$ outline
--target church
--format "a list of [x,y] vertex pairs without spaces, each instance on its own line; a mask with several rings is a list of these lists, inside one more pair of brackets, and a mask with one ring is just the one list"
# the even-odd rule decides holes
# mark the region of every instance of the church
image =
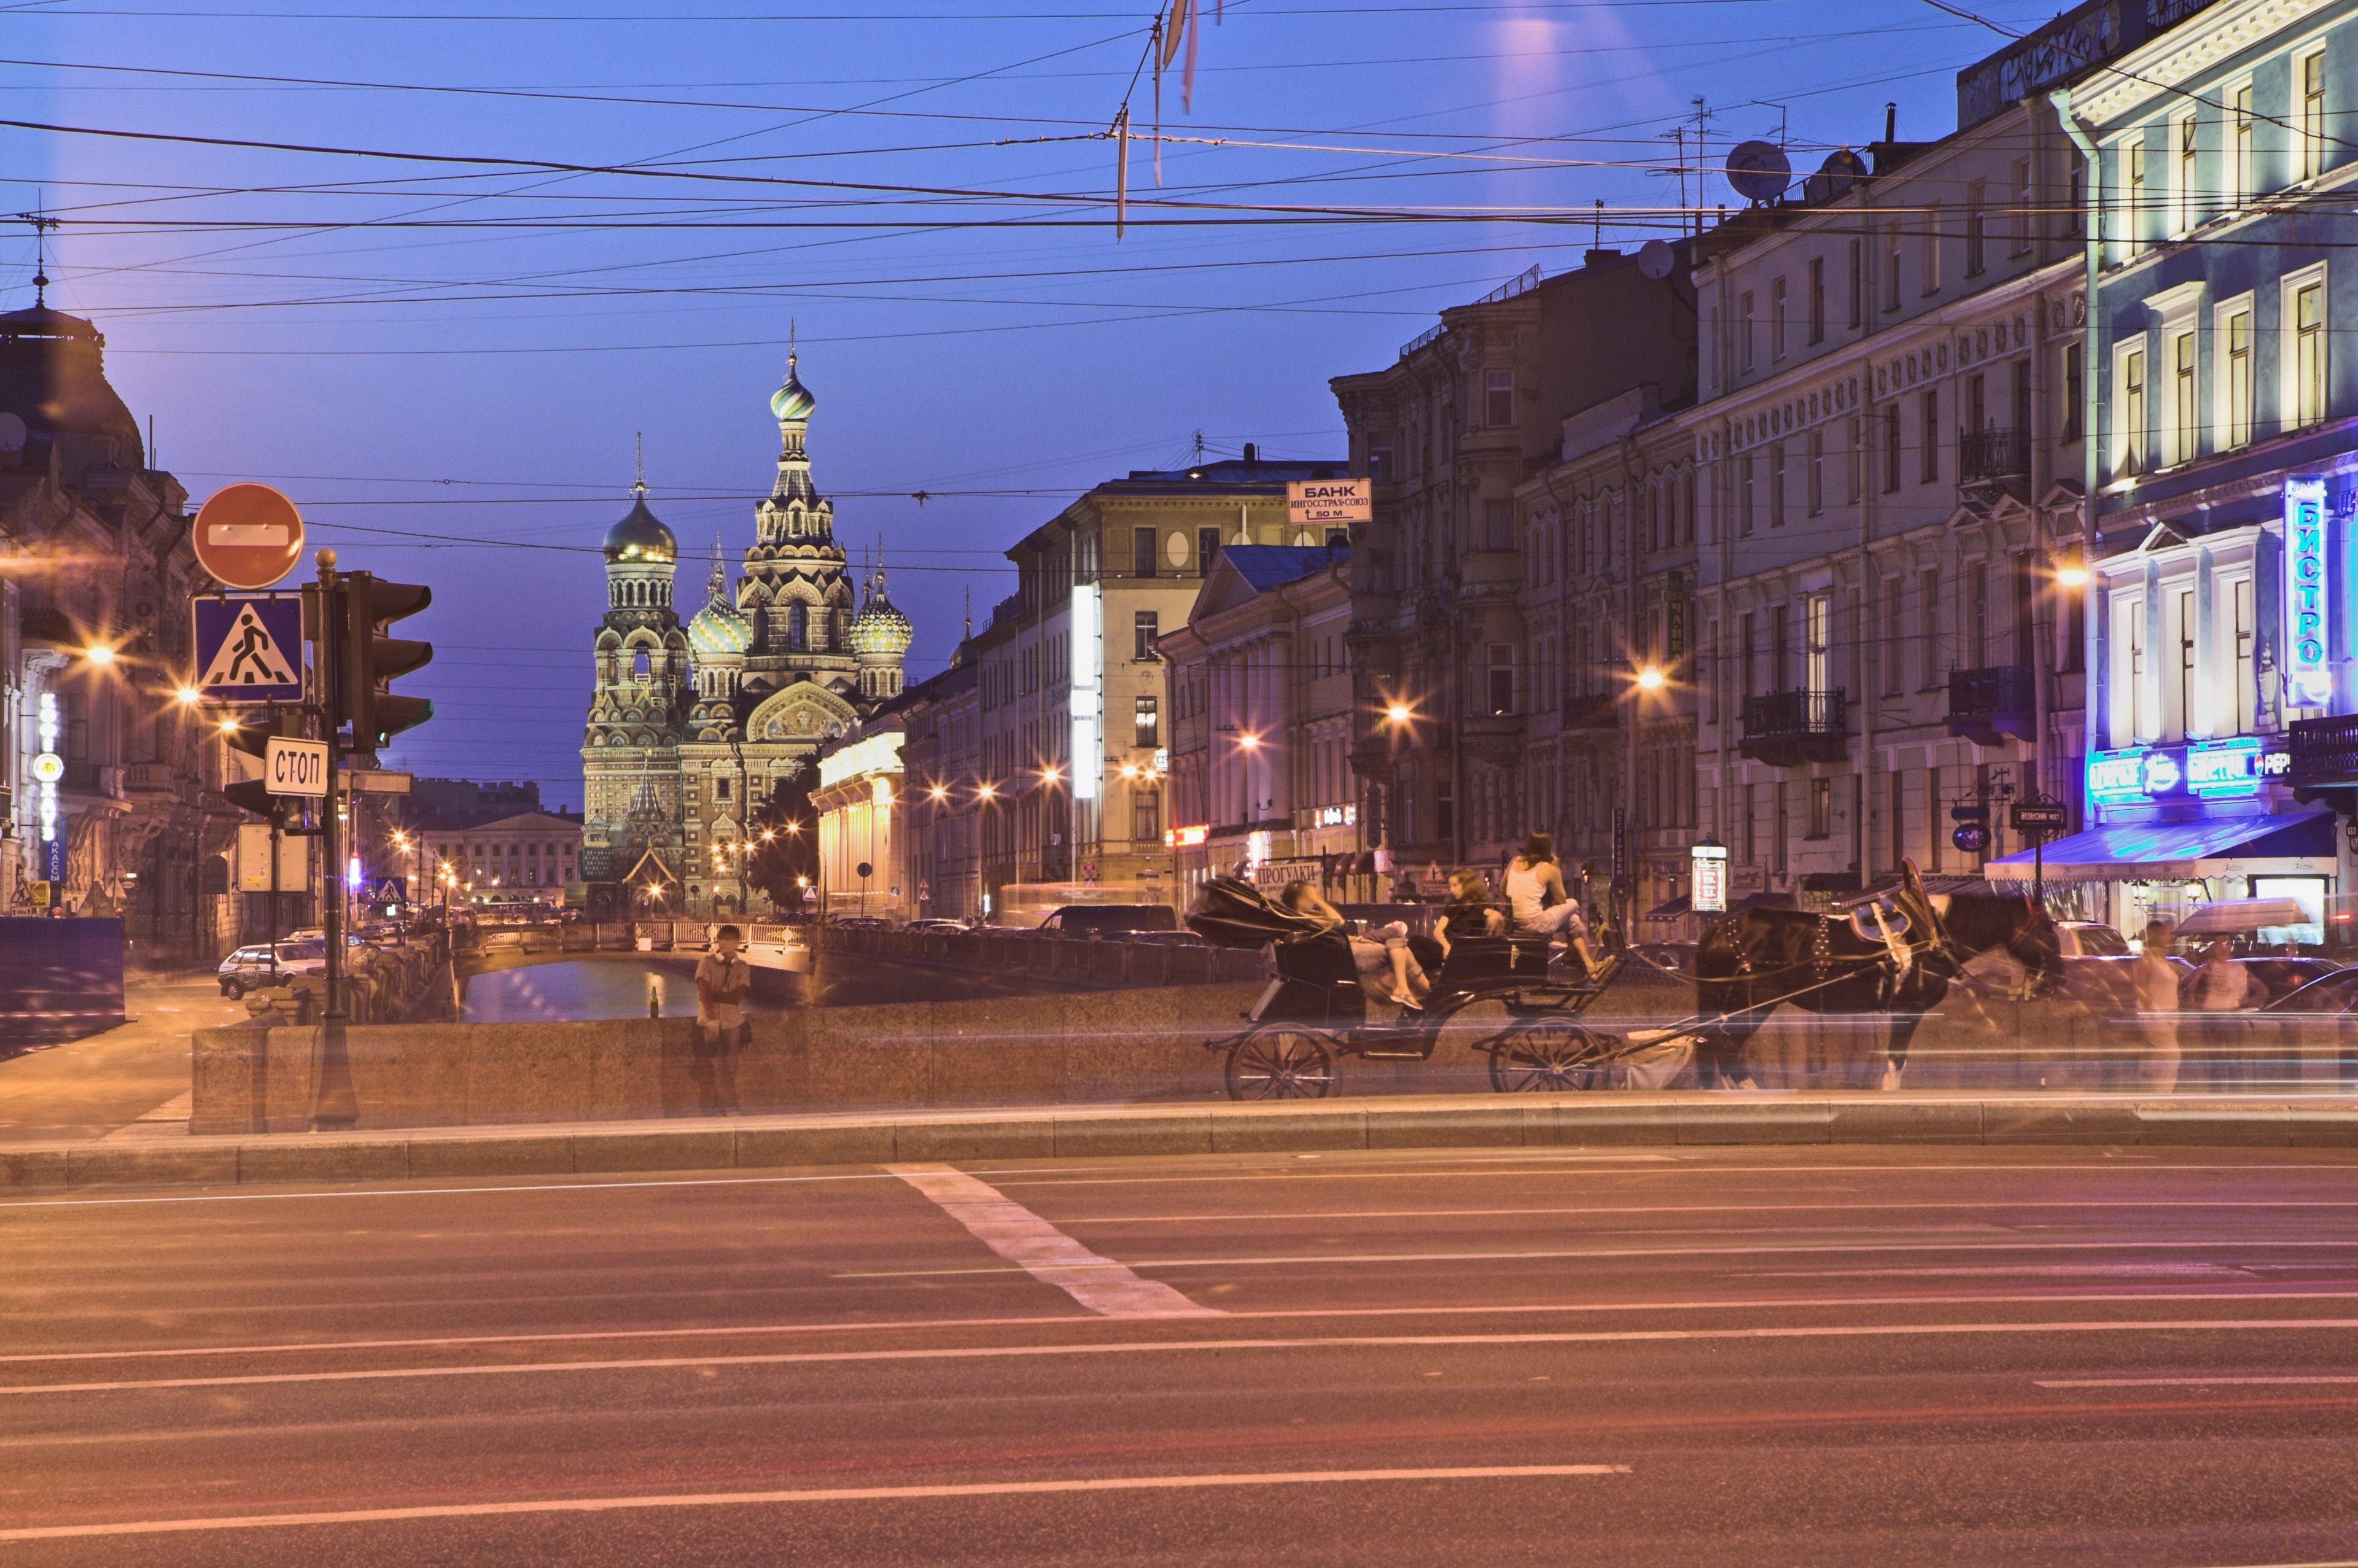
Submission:
[[814,487],[805,439],[817,400],[797,378],[797,356],[789,352],[785,379],[769,401],[782,438],[773,491],[756,508],[756,534],[732,587],[716,539],[705,604],[683,624],[673,600],[678,542],[651,509],[643,476],[633,487],[632,510],[608,531],[602,545],[609,601],[594,639],[595,679],[582,748],[586,821],[579,866],[591,918],[715,918],[757,914],[759,897],[736,876],[735,853],[748,818],[777,784],[802,772],[818,750],[900,694],[912,625],[888,599],[881,555],[858,606],[847,554],[834,537],[832,504]]

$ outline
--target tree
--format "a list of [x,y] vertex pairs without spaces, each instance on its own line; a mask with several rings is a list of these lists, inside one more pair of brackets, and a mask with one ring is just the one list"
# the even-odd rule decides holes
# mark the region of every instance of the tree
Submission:
[[819,869],[817,813],[811,802],[811,789],[817,779],[807,763],[798,773],[775,784],[768,799],[751,816],[743,877],[748,885],[763,893],[775,909],[788,914],[806,908],[801,899],[805,887],[817,887]]

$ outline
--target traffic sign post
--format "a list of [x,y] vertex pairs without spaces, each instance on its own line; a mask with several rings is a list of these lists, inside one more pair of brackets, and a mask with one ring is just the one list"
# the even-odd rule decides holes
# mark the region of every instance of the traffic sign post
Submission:
[[304,524],[292,501],[273,487],[254,482],[238,482],[222,488],[202,504],[192,530],[192,543],[200,565],[220,582],[232,589],[258,589],[272,587],[292,570],[300,557],[304,536]]
[[273,737],[268,739],[265,758],[265,779],[272,795],[323,798],[329,794],[329,748],[326,742]]
[[2014,803],[2008,811],[2012,827],[2030,840],[2034,858],[2034,907],[2043,911],[2043,846],[2050,834],[2067,830],[2069,824],[2068,810],[2064,804],[2041,796]]
[[192,600],[196,678],[194,684],[201,700],[210,703],[299,702],[303,697],[302,619],[299,597],[257,594],[200,598]]

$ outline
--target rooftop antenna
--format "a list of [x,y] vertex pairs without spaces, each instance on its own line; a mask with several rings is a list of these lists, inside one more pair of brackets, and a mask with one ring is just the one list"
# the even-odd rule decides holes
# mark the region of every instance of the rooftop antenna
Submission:
[[37,289],[36,309],[45,308],[45,290],[49,279],[46,275],[45,265],[46,249],[45,243],[46,232],[59,228],[61,221],[38,211],[16,213],[16,218],[34,228],[37,240],[37,269],[34,280]]
[[971,611],[971,588],[968,584],[964,589],[964,627],[962,640],[970,641],[972,633]]
[[646,488],[644,478],[644,432],[635,432],[636,452],[635,473],[633,487],[634,495],[644,495]]
[[1595,211],[1593,249],[1602,250],[1602,226],[1605,204],[1604,200],[1600,198],[1595,200]]

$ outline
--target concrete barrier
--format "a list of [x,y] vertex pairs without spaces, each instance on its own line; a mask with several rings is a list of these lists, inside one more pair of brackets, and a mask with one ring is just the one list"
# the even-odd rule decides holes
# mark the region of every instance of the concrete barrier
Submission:
[[1595,1149],[1911,1143],[2358,1151],[2358,1106],[2345,1096],[2155,1099],[1807,1093],[1796,1095],[1610,1094],[1480,1098],[1417,1097],[1337,1103],[1171,1107],[1064,1107],[515,1128],[327,1134],[298,1138],[195,1137],[168,1144],[134,1143],[0,1149],[0,1186],[27,1195],[134,1185],[216,1186],[867,1165],[905,1161],[1050,1159],[1474,1148]]

